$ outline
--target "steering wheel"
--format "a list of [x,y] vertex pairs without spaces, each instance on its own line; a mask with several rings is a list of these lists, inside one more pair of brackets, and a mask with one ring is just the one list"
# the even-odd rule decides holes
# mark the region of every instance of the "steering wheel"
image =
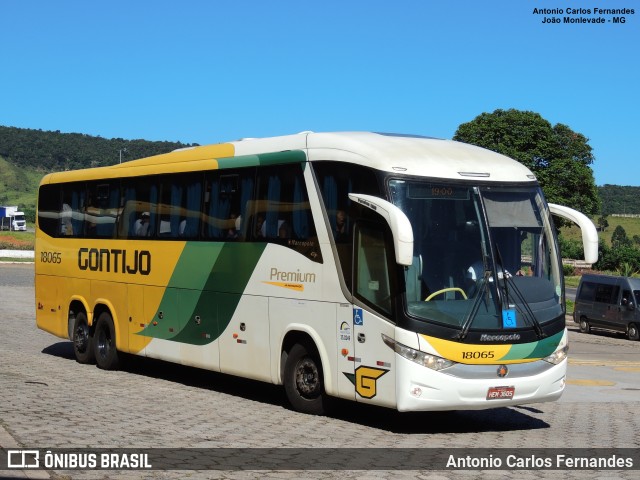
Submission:
[[464,299],[468,298],[464,290],[458,287],[449,287],[437,291],[429,295],[425,300],[425,301],[429,301],[436,296],[451,291],[455,291],[460,292]]

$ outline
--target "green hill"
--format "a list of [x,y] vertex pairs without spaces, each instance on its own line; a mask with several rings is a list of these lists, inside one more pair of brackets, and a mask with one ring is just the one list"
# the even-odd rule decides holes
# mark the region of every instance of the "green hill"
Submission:
[[607,184],[597,188],[602,204],[602,214],[606,215],[617,214],[640,214],[640,187],[611,185]]
[[32,168],[20,167],[0,157],[0,205],[18,205],[25,213],[30,220],[33,221],[35,214],[36,194],[39,183],[44,174],[36,168]]
[[166,153],[176,149],[191,146],[180,142],[164,142],[140,140],[110,139],[75,133],[66,133],[0,126],[0,205],[17,205],[23,210],[30,221],[35,221],[35,211],[37,188],[42,177],[49,172],[111,165],[119,162],[121,151],[125,161]]

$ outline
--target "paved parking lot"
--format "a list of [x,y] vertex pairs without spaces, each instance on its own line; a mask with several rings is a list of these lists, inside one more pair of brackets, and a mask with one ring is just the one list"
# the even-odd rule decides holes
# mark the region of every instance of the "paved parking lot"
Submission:
[[[560,402],[487,411],[404,414],[342,401],[332,416],[315,418],[286,409],[281,388],[271,385],[145,359],[133,359],[123,371],[101,371],[94,366],[77,364],[69,342],[52,336],[35,328],[33,297],[33,266],[0,264],[0,342],[0,447],[7,448],[78,448],[93,447],[162,448],[298,448],[438,448],[444,451],[456,448],[526,449],[531,448],[640,448],[640,343],[609,335],[585,336],[572,330],[572,361],[567,392]],[[340,471],[146,471],[13,471],[0,473],[13,478],[158,478],[333,478],[350,479],[379,478],[476,478],[481,471],[381,470]],[[533,471],[517,471],[518,478],[639,478],[639,471]],[[493,479],[512,478],[514,474],[506,469],[483,473]]]

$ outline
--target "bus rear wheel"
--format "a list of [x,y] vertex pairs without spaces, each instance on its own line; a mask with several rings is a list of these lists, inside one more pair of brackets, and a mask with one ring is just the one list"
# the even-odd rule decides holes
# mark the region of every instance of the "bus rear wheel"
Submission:
[[300,344],[295,344],[291,349],[286,359],[284,371],[284,385],[288,401],[295,410],[304,413],[316,415],[321,415],[325,413],[326,395],[324,391],[323,374],[319,356],[315,350]]
[[91,363],[95,360],[93,346],[93,340],[87,318],[86,314],[80,312],[75,315],[72,337],[72,339],[75,357],[78,363],[84,364]]
[[628,328],[627,335],[629,340],[636,340],[634,341],[640,340],[640,334],[638,329],[638,325],[634,323],[631,323]]
[[102,312],[99,316],[96,324],[93,339],[94,341],[93,346],[96,362],[98,367],[105,370],[114,370],[118,368],[119,364],[119,355],[116,346],[115,331],[111,315],[107,312]]

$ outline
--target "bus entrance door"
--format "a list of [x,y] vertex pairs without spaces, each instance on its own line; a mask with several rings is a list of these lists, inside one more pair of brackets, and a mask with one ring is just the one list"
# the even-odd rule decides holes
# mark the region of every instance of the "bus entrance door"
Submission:
[[356,400],[362,402],[395,407],[395,372],[393,366],[395,352],[383,342],[383,334],[394,339],[394,325],[383,317],[393,317],[393,299],[395,284],[391,281],[390,269],[393,265],[393,247],[390,243],[391,236],[386,224],[378,222],[362,222],[355,227],[354,240],[355,245],[354,266],[354,296],[363,304],[362,308],[354,306],[353,311],[355,359],[354,382],[356,393]]

